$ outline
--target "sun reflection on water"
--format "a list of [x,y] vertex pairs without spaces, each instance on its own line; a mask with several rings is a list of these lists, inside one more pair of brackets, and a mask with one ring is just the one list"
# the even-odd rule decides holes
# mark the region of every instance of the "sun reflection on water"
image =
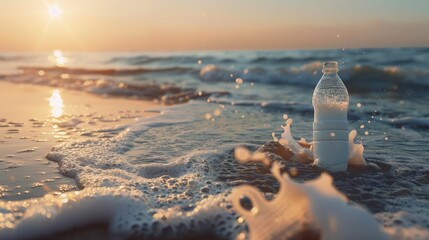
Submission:
[[60,67],[64,67],[64,66],[68,60],[66,57],[65,58],[62,51],[57,49],[53,51],[51,56],[49,56],[49,60],[54,63],[55,63],[56,66]]
[[63,108],[64,106],[62,98],[60,94],[59,90],[55,89],[49,99],[49,105],[51,108],[51,116],[57,118],[62,116],[63,114]]

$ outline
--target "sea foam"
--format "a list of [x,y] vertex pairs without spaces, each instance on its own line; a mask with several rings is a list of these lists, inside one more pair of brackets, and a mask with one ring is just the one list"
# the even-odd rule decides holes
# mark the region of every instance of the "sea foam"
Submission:
[[194,235],[210,235],[220,238],[232,239],[246,232],[246,224],[236,220],[240,217],[232,206],[230,187],[226,182],[221,182],[212,171],[215,167],[227,168],[232,166],[222,164],[223,159],[228,158],[234,145],[227,146],[223,149],[194,151],[164,163],[141,163],[131,162],[122,154],[132,149],[134,139],[149,129],[194,121],[194,117],[183,111],[169,113],[168,108],[164,115],[147,119],[127,128],[122,127],[117,136],[105,139],[82,139],[62,144],[53,148],[46,158],[58,162],[60,173],[73,178],[82,190],[65,193],[58,196],[47,194],[43,198],[14,202],[1,202],[2,225],[0,229],[0,238],[15,239],[41,237],[94,224],[106,224],[110,233],[125,236],[158,237],[172,237]]
[[[57,196],[49,194],[42,198],[13,202],[0,202],[0,213],[3,220],[0,229],[0,239],[36,238],[98,223],[107,224],[111,233],[123,236],[161,237],[169,237],[199,234],[212,235],[221,238],[232,238],[239,232],[244,231],[244,226],[236,221],[237,215],[232,209],[226,185],[216,179],[214,175],[206,173],[205,169],[213,169],[212,164],[218,164],[229,151],[223,153],[220,149],[213,151],[195,151],[164,164],[157,163],[141,164],[131,163],[121,155],[129,149],[136,135],[150,128],[172,123],[180,123],[177,119],[161,121],[154,118],[133,129],[125,130],[114,138],[81,140],[66,143],[52,149],[46,158],[58,162],[61,173],[75,179],[81,191],[70,192]],[[180,116],[181,121],[186,121],[187,116]]]
[[[284,217],[288,220],[280,227],[285,227],[289,232],[268,227],[267,236],[304,236],[309,232],[324,239],[348,239],[355,236],[377,236],[382,239],[386,236],[370,213],[355,204],[350,204],[346,197],[333,186],[333,178],[326,174],[319,178],[301,184],[282,174],[278,164],[289,164],[287,159],[267,163],[272,165],[271,170],[280,185],[280,190],[276,195],[264,194],[254,188],[253,192],[259,196],[257,201],[266,204],[259,211],[261,218],[253,218],[234,204],[236,195],[230,193],[242,188],[241,183],[255,183],[254,186],[266,185],[263,178],[245,179],[242,174],[243,168],[230,162],[236,143],[220,145],[213,149],[195,149],[179,156],[165,159],[165,163],[150,163],[139,161],[126,157],[126,153],[135,147],[136,139],[148,131],[154,131],[172,125],[190,125],[207,120],[196,119],[198,114],[190,114],[188,109],[196,109],[199,103],[190,103],[177,111],[178,107],[163,109],[163,115],[143,120],[133,125],[112,132],[117,135],[110,138],[74,140],[54,147],[47,157],[51,160],[58,162],[60,173],[73,178],[82,190],[69,192],[57,196],[49,194],[42,198],[13,202],[0,202],[0,215],[2,219],[0,229],[0,239],[17,239],[42,237],[99,224],[106,224],[109,234],[123,237],[164,238],[198,236],[231,239],[251,237],[258,230],[253,230],[273,212],[283,213],[270,205],[270,201],[288,202],[299,205],[297,215],[289,215],[285,210]],[[295,141],[290,131],[292,122],[289,118],[284,130],[289,139],[286,143],[296,147],[296,160],[304,165],[311,165],[301,156],[312,157],[302,145],[310,145],[305,141]],[[408,227],[402,230],[394,225],[386,231],[393,236],[405,236],[411,239],[416,236],[425,236],[426,230],[421,230],[418,235],[410,233]],[[351,225],[354,229],[347,231],[333,230],[334,225],[344,230]],[[262,170],[254,167],[246,170],[254,173]],[[378,215],[376,219],[386,219],[390,216]],[[249,152],[242,152],[238,157],[244,153],[248,157],[253,155]],[[156,143],[168,148],[168,144],[161,142]],[[266,156],[259,154],[253,160]],[[227,179],[234,174],[235,180]],[[276,183],[270,185],[276,190]],[[334,219],[331,223],[325,219]],[[349,135],[354,138],[355,132]],[[210,140],[208,134],[205,139]]]
[[[300,184],[295,182],[286,174],[281,174],[279,163],[274,163],[270,170],[280,184],[280,189],[273,200],[267,201],[260,192],[256,188],[246,185],[233,188],[233,206],[243,217],[248,222],[251,239],[291,239],[303,231],[317,232],[312,234],[320,237],[320,239],[332,240],[347,239],[388,239],[387,235],[378,224],[371,214],[364,209],[358,206],[349,204],[345,195],[341,194],[333,185],[333,178],[324,172],[319,178]],[[240,199],[244,197],[249,198],[252,203],[252,209],[248,210],[242,207]]]

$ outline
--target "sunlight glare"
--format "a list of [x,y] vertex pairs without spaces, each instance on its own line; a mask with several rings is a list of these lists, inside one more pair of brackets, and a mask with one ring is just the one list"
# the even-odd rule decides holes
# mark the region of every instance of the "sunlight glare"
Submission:
[[63,106],[64,108],[63,100],[60,94],[59,90],[55,89],[52,94],[52,95],[49,99],[49,105],[51,108],[51,115],[56,118],[61,117],[63,114]]
[[58,49],[57,49],[52,52],[52,56],[51,54],[48,59],[52,62],[55,63],[56,66],[60,67],[64,67],[65,63],[69,60],[65,57],[64,58],[62,51]]
[[62,51],[58,49],[57,49],[53,51],[53,55],[57,58],[62,57]]
[[61,13],[61,9],[57,6],[55,5],[52,5],[48,6],[48,11],[50,16],[54,18],[59,17]]

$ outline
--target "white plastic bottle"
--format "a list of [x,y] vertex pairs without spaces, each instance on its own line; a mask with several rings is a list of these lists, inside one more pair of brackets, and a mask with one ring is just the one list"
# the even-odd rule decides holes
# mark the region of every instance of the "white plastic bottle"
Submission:
[[349,132],[348,126],[347,113],[349,102],[349,97],[348,92],[344,84],[338,75],[338,62],[325,62],[323,65],[323,72],[324,74],[318,83],[313,93],[312,102],[314,109],[313,138],[313,150],[315,162],[320,166],[325,169],[332,172],[347,170],[349,150],[348,134]]

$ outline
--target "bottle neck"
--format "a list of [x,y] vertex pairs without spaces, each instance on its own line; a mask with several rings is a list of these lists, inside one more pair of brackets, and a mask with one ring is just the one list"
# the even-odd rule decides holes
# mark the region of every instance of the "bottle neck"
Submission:
[[333,77],[338,76],[338,69],[323,69],[324,76]]
[[339,69],[338,68],[338,63],[334,61],[329,61],[331,62],[326,62],[323,64],[323,68],[322,72],[326,75],[327,74],[335,74],[335,75],[337,74]]

